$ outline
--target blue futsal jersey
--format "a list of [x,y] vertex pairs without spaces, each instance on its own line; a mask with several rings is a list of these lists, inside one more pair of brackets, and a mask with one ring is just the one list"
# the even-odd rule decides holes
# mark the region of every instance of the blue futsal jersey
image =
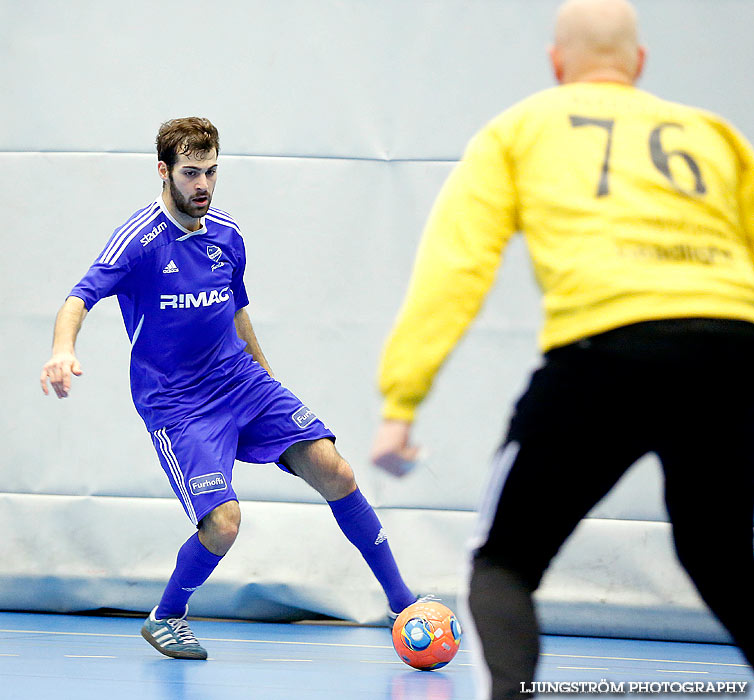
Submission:
[[117,295],[131,347],[130,379],[134,404],[150,431],[174,424],[226,391],[236,369],[252,362],[235,330],[234,313],[248,304],[243,278],[245,266],[245,248],[238,226],[227,213],[211,207],[197,232],[188,231],[171,216],[160,197],[147,207],[138,211],[113,233],[101,254],[69,295],[82,298],[88,311],[102,298]]

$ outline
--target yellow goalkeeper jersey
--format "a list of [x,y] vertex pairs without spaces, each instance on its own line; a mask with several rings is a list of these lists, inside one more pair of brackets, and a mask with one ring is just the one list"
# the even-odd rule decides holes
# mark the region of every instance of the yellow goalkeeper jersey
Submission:
[[523,232],[543,296],[544,323],[539,340],[544,351],[609,329],[644,320],[690,317],[730,318],[754,322],[754,153],[746,140],[721,118],[696,108],[662,100],[637,88],[613,83],[573,83],[539,92],[498,115],[473,138],[436,199],[421,241],[408,293],[383,353],[378,381],[385,398],[384,417],[411,420],[443,361],[474,318],[492,284],[505,246],[516,231]]

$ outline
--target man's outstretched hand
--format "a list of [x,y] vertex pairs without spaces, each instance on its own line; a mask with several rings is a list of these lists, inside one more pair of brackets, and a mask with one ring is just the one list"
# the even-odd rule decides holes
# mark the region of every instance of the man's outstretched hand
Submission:
[[371,451],[371,459],[374,465],[395,476],[403,476],[412,470],[416,465],[420,452],[420,447],[410,445],[411,423],[407,421],[384,419],[380,425],[376,434]]
[[59,354],[54,354],[50,359],[43,367],[40,378],[41,387],[45,395],[49,395],[49,389],[47,383],[49,381],[58,398],[64,398],[68,396],[71,386],[72,375],[79,376],[83,373],[78,361],[74,354],[70,353],[61,353]]

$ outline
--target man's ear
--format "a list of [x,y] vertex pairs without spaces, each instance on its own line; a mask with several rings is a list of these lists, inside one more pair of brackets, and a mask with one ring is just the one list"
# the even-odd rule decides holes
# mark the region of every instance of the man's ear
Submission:
[[638,81],[642,74],[646,63],[647,51],[646,47],[640,45],[637,50],[637,64],[634,82]]
[[548,54],[555,79],[559,83],[563,83],[563,68],[561,55],[557,47],[553,45],[548,47]]
[[163,182],[167,182],[169,178],[169,170],[167,164],[163,161],[159,161],[157,165],[158,173]]

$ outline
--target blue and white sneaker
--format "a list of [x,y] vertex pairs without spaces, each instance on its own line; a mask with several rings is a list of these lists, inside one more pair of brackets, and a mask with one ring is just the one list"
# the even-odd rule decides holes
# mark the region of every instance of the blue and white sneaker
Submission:
[[155,614],[158,607],[154,608],[142,627],[141,634],[153,647],[163,654],[172,658],[206,660],[207,652],[199,643],[185,619],[188,611],[188,605],[182,617],[174,618],[156,619]]
[[[431,594],[427,594],[417,598],[412,604],[418,603],[433,602],[440,602],[440,598]],[[396,612],[389,608],[388,609],[388,616],[392,625],[395,621],[401,612]]]

